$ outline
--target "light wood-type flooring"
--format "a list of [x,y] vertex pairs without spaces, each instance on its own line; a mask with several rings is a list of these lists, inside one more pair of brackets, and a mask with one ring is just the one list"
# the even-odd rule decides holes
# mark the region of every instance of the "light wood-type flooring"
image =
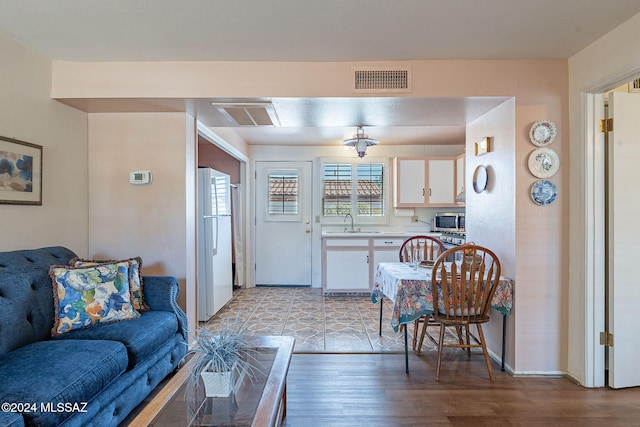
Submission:
[[[606,388],[592,389],[583,388],[566,378],[534,377],[512,377],[493,362],[494,382],[490,382],[481,352],[467,356],[462,350],[450,349],[445,352],[440,382],[435,382],[436,351],[426,339],[422,355],[410,354],[410,373],[405,375],[402,334],[393,331],[388,322],[392,305],[387,302],[383,316],[383,337],[378,337],[379,305],[372,304],[368,296],[354,297],[323,297],[319,289],[299,288],[259,288],[235,291],[233,300],[206,325],[215,329],[228,320],[234,321],[237,315],[255,335],[292,335],[297,342],[292,359],[287,382],[287,414],[283,425],[292,427],[305,426],[605,426],[640,426],[640,388],[614,390]],[[153,400],[153,394],[141,406]]]

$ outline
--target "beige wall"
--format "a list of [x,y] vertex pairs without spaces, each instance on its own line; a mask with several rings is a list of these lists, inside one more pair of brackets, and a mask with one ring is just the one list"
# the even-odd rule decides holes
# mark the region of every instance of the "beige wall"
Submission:
[[572,162],[570,179],[571,185],[570,236],[570,253],[583,255],[570,258],[569,315],[569,340],[568,370],[570,375],[586,386],[604,386],[604,350],[598,341],[598,334],[604,330],[604,289],[601,239],[602,227],[601,217],[602,209],[602,176],[597,174],[601,167],[601,158],[598,154],[599,135],[587,126],[589,116],[596,115],[589,108],[593,105],[587,94],[602,93],[640,76],[640,49],[637,42],[640,38],[640,13],[569,59],[569,93],[571,121],[571,155],[576,161]]
[[0,135],[36,144],[43,146],[43,194],[42,206],[0,205],[0,251],[59,245],[65,246],[82,256],[87,256],[87,168],[86,164],[87,114],[54,101],[50,99],[51,81],[51,66],[50,61],[26,49],[0,33]]
[[[195,276],[195,123],[193,118],[183,113],[108,113],[89,115],[89,257],[120,259],[139,256],[143,259],[143,275],[169,275],[177,277],[181,285],[180,305],[189,311],[190,329],[195,325],[195,296],[193,292]],[[152,183],[147,185],[134,185],[129,183],[129,171],[149,169],[152,173]]]
[[[567,60],[471,60],[467,61],[412,61],[405,63],[282,63],[230,62],[138,63],[53,63],[53,96],[71,103],[81,100],[104,100],[110,103],[117,98],[126,104],[125,97],[165,100],[171,98],[205,97],[352,96],[351,67],[361,65],[411,65],[413,73],[413,97],[462,96],[510,96],[515,98],[515,174],[503,178],[515,182],[515,221],[504,226],[515,229],[515,246],[512,258],[517,260],[513,277],[516,282],[515,308],[510,331],[513,368],[519,372],[556,373],[566,371],[566,339],[567,285],[568,269],[562,262],[568,243],[568,231],[562,226],[568,223],[567,195],[569,190],[566,179],[569,159],[562,150],[568,142],[568,98]],[[560,172],[553,178],[559,188],[560,197],[556,203],[539,212],[529,199],[530,187],[534,180],[526,168],[526,159],[534,147],[528,141],[528,130],[536,120],[552,119],[559,128],[559,137],[553,148],[559,153],[562,162]],[[92,102],[93,108],[99,108],[100,102]],[[515,334],[523,336],[516,341],[512,338]]]

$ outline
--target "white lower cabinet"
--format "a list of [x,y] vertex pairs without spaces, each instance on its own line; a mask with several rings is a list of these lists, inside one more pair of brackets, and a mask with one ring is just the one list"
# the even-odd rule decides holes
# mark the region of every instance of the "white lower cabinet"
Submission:
[[326,285],[325,289],[328,291],[349,291],[353,292],[360,291],[366,291],[370,289],[369,278],[369,263],[370,259],[369,250],[356,249],[355,250],[327,251],[326,256]]
[[400,246],[404,240],[403,238],[372,238],[364,239],[342,238],[324,238],[323,243],[322,261],[323,265],[323,287],[324,293],[369,293],[372,289],[375,276],[376,263],[398,261],[398,254]]

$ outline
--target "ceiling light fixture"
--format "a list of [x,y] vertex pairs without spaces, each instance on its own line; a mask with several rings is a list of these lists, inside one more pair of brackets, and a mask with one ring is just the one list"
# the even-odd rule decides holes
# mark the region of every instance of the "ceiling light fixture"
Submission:
[[369,138],[364,132],[363,126],[359,125],[357,129],[357,133],[351,139],[343,140],[343,146],[354,147],[357,152],[359,158],[363,158],[366,154],[366,150],[368,146],[377,145],[379,141]]

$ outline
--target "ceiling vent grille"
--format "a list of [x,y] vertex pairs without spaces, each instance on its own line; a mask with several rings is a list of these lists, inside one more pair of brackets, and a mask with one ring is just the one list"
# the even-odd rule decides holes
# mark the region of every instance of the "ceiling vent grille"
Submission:
[[404,93],[411,92],[411,87],[412,81],[411,70],[407,68],[403,69],[386,69],[364,68],[354,68],[354,92],[359,93],[365,92],[370,93]]
[[231,125],[236,126],[274,126],[276,127],[280,125],[275,109],[271,103],[223,103],[213,102],[212,105],[220,112],[224,115]]
[[628,91],[631,92],[636,93],[640,93],[640,78],[638,79],[636,79],[628,83]]

